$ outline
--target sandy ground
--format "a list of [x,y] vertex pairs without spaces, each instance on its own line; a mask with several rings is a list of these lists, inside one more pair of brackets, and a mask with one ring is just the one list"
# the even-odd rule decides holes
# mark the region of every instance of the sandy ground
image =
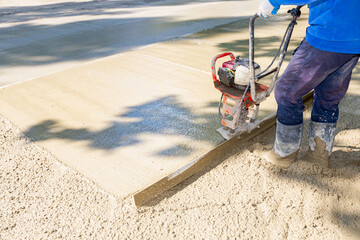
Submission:
[[[314,166],[305,159],[297,162],[287,171],[277,169],[260,158],[258,153],[269,148],[274,139],[274,127],[245,145],[237,146],[221,159],[216,159],[210,166],[140,209],[136,209],[130,199],[120,200],[101,190],[98,186],[75,171],[65,166],[55,159],[51,154],[23,136],[21,131],[4,118],[0,116],[0,239],[170,239],[360,239],[360,124],[359,120],[360,90],[359,68],[355,77],[356,81],[341,105],[341,114],[330,169]],[[306,149],[307,132],[305,131],[300,158]],[[305,118],[309,120],[309,109],[305,114]]]
[[[22,136],[21,132],[5,119],[0,118],[0,239],[188,239],[360,239],[360,233],[360,171],[360,124],[358,120],[360,98],[350,92],[342,104],[342,110],[330,169],[317,167],[306,161],[298,161],[287,171],[276,169],[260,158],[257,152],[267,149],[273,140],[274,128],[255,138],[245,146],[234,146],[234,150],[221,159],[217,159],[210,166],[144,207],[136,209],[130,199],[122,201],[102,191],[94,184],[73,170],[62,165],[50,154]],[[307,133],[305,132],[301,154],[305,151]],[[309,119],[309,109],[304,118]],[[354,91],[360,88],[355,86]]]

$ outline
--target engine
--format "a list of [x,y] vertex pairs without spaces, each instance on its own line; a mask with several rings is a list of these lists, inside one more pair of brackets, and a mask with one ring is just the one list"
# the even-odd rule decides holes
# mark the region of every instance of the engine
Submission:
[[[240,58],[238,55],[235,60],[231,60],[223,63],[221,68],[219,68],[218,73],[219,79],[221,83],[227,86],[232,87],[239,88],[241,89],[245,87],[243,86],[247,86],[250,80],[250,72],[249,59],[247,58]],[[255,73],[255,75],[259,74],[261,71],[260,65],[256,63],[254,63]]]

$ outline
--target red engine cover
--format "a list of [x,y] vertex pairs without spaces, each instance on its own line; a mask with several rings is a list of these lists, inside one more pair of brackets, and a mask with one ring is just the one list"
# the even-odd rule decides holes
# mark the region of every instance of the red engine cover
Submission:
[[[235,58],[233,54],[229,52],[224,52],[226,53],[217,54],[212,61],[212,66],[211,64],[213,82],[215,87],[216,88],[228,97],[236,99],[236,100],[241,99],[244,93],[244,90],[236,89],[238,88],[229,87],[221,83],[219,79],[217,78],[215,70],[215,64],[217,60],[226,56],[230,56],[231,60],[227,61],[222,64],[222,67],[224,67],[232,69],[233,66],[235,61]],[[249,91],[245,94],[244,100],[245,106],[248,108],[255,104],[254,103],[253,99],[251,98],[251,94]],[[269,86],[268,88],[266,85],[255,83],[255,91],[256,93],[260,93],[268,90]]]
[[[215,87],[225,95],[231,98],[237,99],[241,99],[244,93],[244,90],[237,89],[232,87],[229,87],[223,84],[219,81],[215,81],[217,82],[214,82]],[[251,96],[251,93],[248,91],[245,95],[244,99],[245,107],[249,108],[250,107],[255,104]],[[260,93],[268,90],[269,87],[265,85],[261,84],[255,83],[255,91],[256,93]]]
[[234,62],[234,60],[230,60],[225,62],[222,64],[222,67],[232,69],[234,65],[235,60]]

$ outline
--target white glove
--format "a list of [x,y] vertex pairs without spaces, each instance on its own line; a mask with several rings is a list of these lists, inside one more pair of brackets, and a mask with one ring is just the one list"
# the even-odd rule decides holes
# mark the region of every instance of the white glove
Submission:
[[272,15],[275,15],[278,11],[280,7],[280,5],[274,6],[268,1],[270,0],[261,0],[258,11],[258,15],[264,18],[266,18]]

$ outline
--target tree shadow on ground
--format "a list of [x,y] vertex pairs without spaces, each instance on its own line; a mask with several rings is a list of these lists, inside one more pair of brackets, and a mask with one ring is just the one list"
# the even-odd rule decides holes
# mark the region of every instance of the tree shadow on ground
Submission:
[[92,0],[94,1],[78,2],[70,2],[72,1],[65,2],[27,6],[14,6],[0,7],[0,18],[1,22],[25,22],[40,18],[46,18],[67,17],[87,15],[111,15],[124,13],[128,13],[122,9],[131,8],[142,7],[165,6],[173,6],[197,3],[216,2],[221,2],[218,0],[180,0],[176,1],[160,0]]
[[[318,190],[326,193],[334,193],[338,194],[338,199],[345,199],[345,203],[334,202],[332,209],[326,209],[331,215],[332,220],[341,228],[349,232],[356,239],[360,238],[360,216],[359,212],[351,212],[348,208],[359,206],[360,202],[359,198],[360,192],[358,189],[351,189],[351,194],[348,186],[341,186],[333,183],[334,179],[359,181],[360,177],[360,143],[358,135],[352,131],[360,129],[359,113],[360,99],[360,94],[356,94],[348,92],[339,105],[340,112],[337,126],[333,152],[330,158],[330,169],[312,164],[309,159],[300,158],[299,162],[294,164],[295,166],[286,171],[282,170],[275,172],[278,177],[287,179],[293,181],[302,182],[314,187]],[[352,87],[359,88],[360,76],[360,68],[356,67],[353,72],[350,88]],[[307,144],[308,133],[305,131],[303,144]],[[309,120],[306,120],[304,127],[309,128]],[[353,140],[343,142],[341,139]],[[341,207],[345,204],[345,208]]]
[[[330,169],[320,166],[315,165],[308,159],[300,158],[299,162],[294,164],[289,170],[281,170],[274,173],[280,178],[284,178],[293,181],[301,182],[314,187],[321,192],[326,193],[337,194],[338,198],[345,199],[344,201],[351,202],[356,206],[360,205],[359,199],[353,197],[360,194],[357,190],[353,189],[348,194],[349,186],[338,186],[338,184],[334,184],[333,179],[344,180],[351,180],[358,181],[360,176],[360,146],[359,142],[352,142],[347,147],[344,143],[337,141],[335,136],[334,150],[330,159]],[[341,228],[349,232],[358,238],[360,237],[360,216],[358,212],[354,213],[337,207],[338,203],[334,203],[333,209],[328,209],[334,222]],[[340,112],[340,117],[338,123],[338,128],[336,132],[338,134],[351,129],[360,129],[360,121],[352,121],[359,118],[358,115],[347,112]],[[356,96],[350,95],[351,98]],[[359,96],[355,97],[359,100]]]
[[[346,199],[344,203],[349,203],[349,207],[354,204],[355,209],[359,204],[359,200],[357,197],[360,193],[355,188],[348,194],[348,186],[339,186],[333,182],[337,179],[351,180],[358,181],[360,176],[360,142],[351,142],[355,145],[348,146],[343,146],[343,143],[337,141],[334,147],[340,150],[334,151],[331,160],[331,169],[326,168],[314,165],[306,160],[301,160],[293,165],[289,170],[285,170],[277,169],[278,170],[269,169],[269,171],[279,178],[306,184],[317,191],[330,195],[334,195],[341,199]],[[360,237],[360,216],[359,212],[352,212],[347,208],[343,209],[338,207],[339,203],[335,202],[330,209],[328,203],[323,205],[328,207],[324,211],[329,213],[332,220],[339,228],[343,229],[357,239]],[[186,180],[178,186],[149,203],[145,206],[155,206],[165,199],[171,197],[197,180],[204,174],[213,169],[228,158],[235,154],[234,151],[225,153],[211,163],[208,167]],[[353,121],[359,118],[358,114],[341,111],[337,133],[344,130],[355,129],[360,129],[360,121]],[[255,143],[265,144],[269,142],[273,142],[274,139],[268,139],[264,142],[259,135],[249,142],[241,146],[236,146],[236,155],[247,149]],[[346,101],[354,102],[354,108],[359,101],[360,97],[357,95],[348,94]],[[276,128],[272,127],[265,135],[274,136]],[[358,98],[356,103],[353,98]],[[343,147],[347,148],[347,150],[342,150]],[[257,145],[252,147],[255,149]]]
[[58,121],[50,119],[39,123],[26,130],[24,134],[30,137],[35,141],[42,141],[52,139],[61,139],[72,142],[77,141],[84,142],[91,149],[112,150],[141,143],[139,136],[143,134],[151,134],[161,135],[165,138],[172,136],[176,136],[191,140],[190,145],[185,143],[170,147],[159,152],[157,155],[162,156],[185,156],[189,154],[194,150],[191,144],[193,141],[200,142],[206,142],[215,145],[223,141],[222,137],[215,131],[220,125],[220,120],[213,102],[208,103],[203,109],[212,109],[206,113],[199,114],[198,111],[189,108],[181,104],[173,94],[141,105],[130,107],[126,113],[117,116],[119,120],[110,122],[107,127],[99,130],[90,130],[87,128],[68,128],[64,126]]
[[333,219],[342,227],[343,227],[356,237],[358,240],[360,237],[360,214],[346,212],[342,212],[337,210],[333,210],[335,211],[332,211]]
[[[180,21],[171,18],[163,17],[154,17],[152,18],[110,19],[100,19],[67,23],[52,26],[46,25],[42,25],[32,26],[32,24],[24,24],[17,26],[17,30],[10,27],[1,29],[2,38],[7,40],[0,43],[0,47],[5,50],[0,52],[1,56],[0,63],[2,67],[27,66],[35,66],[60,62],[95,59],[111,55],[138,47],[163,41],[187,34],[192,31],[201,27],[204,21],[208,22],[227,21],[233,21],[237,18],[212,18],[196,20]],[[12,41],[8,41],[15,32],[21,31],[28,32],[24,36],[20,36]],[[62,34],[65,30],[67,34]],[[31,34],[32,30],[36,33]],[[30,39],[28,35],[32,35]]]
[[[45,4],[40,6],[12,7],[1,7],[0,19],[4,22],[16,22],[16,25],[6,25],[0,29],[0,63],[1,67],[14,66],[35,66],[67,61],[88,60],[111,55],[141,46],[163,41],[181,36],[204,29],[204,22],[214,24],[222,21],[231,22],[239,18],[233,17],[196,19],[197,20],[181,20],[171,17],[133,17],[134,9],[145,4],[148,7],[159,6],[190,4],[194,2],[219,2],[215,0],[181,1],[161,1],[137,0],[133,1],[119,0],[104,0],[102,1],[70,2],[51,4]],[[31,20],[40,19],[47,19],[63,17],[75,17],[84,15],[88,16],[95,15],[100,17],[96,19],[82,20],[75,19],[69,22],[52,24],[36,24]]]
[[[274,57],[279,48],[287,27],[291,20],[290,16],[288,14],[284,14],[279,17],[275,18],[270,22],[265,19],[257,19],[255,22],[255,31],[254,46],[255,62],[257,58],[267,57],[271,58]],[[246,36],[245,38],[217,44],[218,48],[224,51],[236,51],[242,56],[248,57],[249,53],[249,36]],[[228,31],[233,31],[238,32],[242,30],[250,24],[246,21],[238,21],[227,25],[231,26],[231,28],[225,28],[224,32]],[[294,39],[294,36],[292,36],[286,56],[286,61],[289,61],[292,53],[298,46],[300,43],[299,39]],[[261,35],[261,38],[258,34],[258,27],[263,27],[265,26],[268,28],[283,29],[278,33],[274,35],[270,32],[268,32],[267,36]],[[299,23],[307,20],[307,16],[303,16],[296,21]],[[294,32],[298,31],[297,30],[295,25]]]

